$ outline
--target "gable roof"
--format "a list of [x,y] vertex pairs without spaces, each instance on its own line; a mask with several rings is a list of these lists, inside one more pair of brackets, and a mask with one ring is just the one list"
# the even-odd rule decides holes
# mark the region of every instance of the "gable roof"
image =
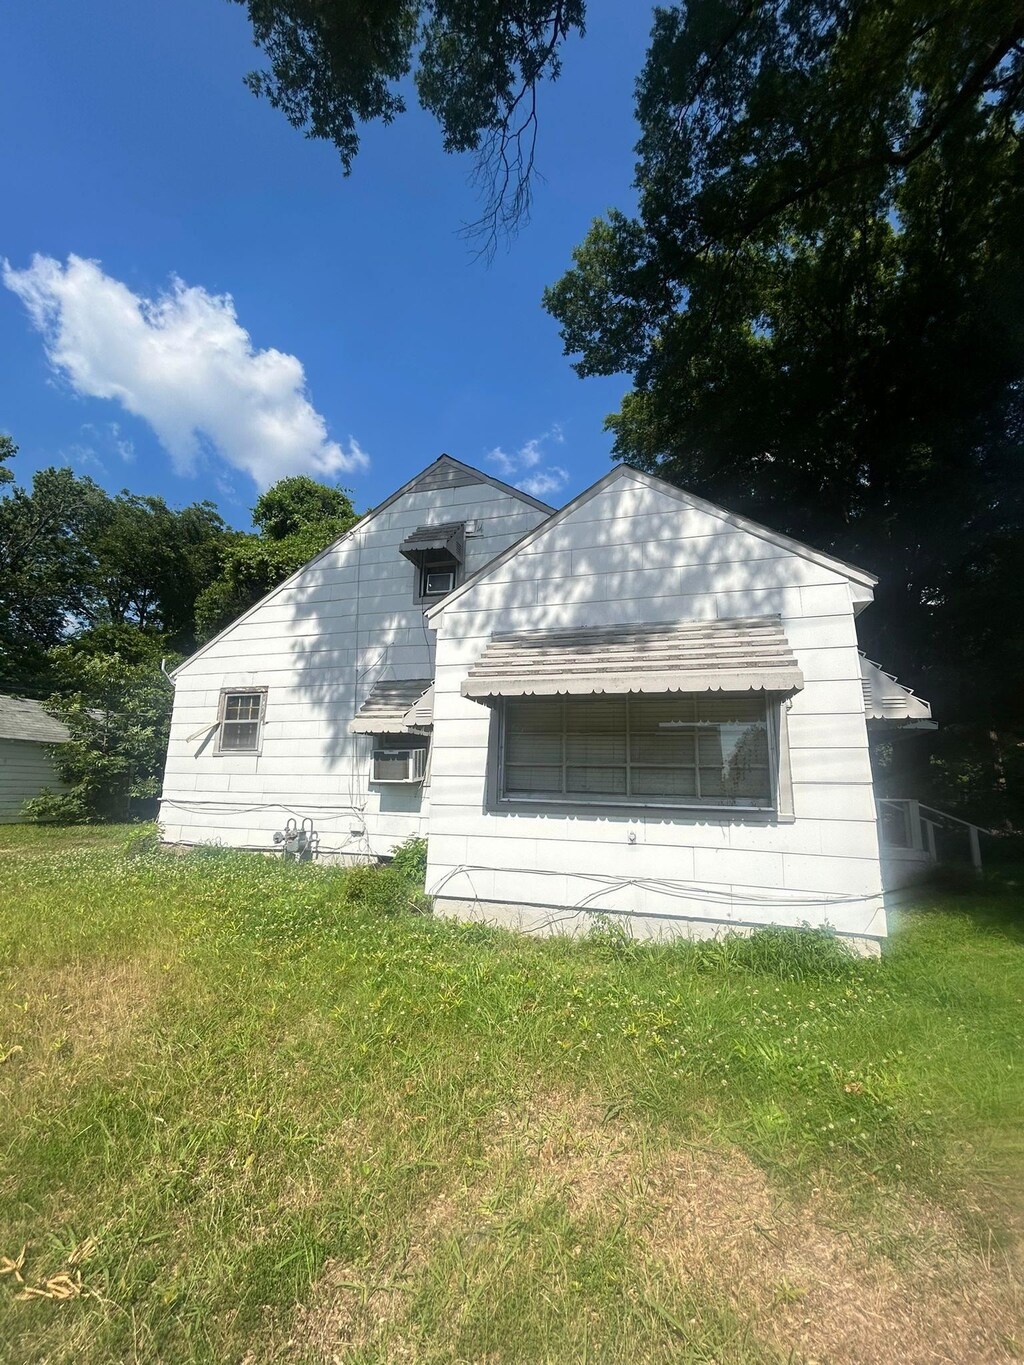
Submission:
[[65,725],[48,713],[40,702],[28,698],[9,695],[0,695],[0,739],[16,740],[43,743],[64,743],[70,739],[70,734]]
[[552,514],[556,509],[530,495],[484,472],[463,463],[443,453],[438,459],[369,511],[337,539],[307,561],[247,610],[237,617],[168,674],[172,680],[277,594],[291,587],[306,570],[319,562],[365,527],[402,497],[414,492],[429,491],[441,488],[469,486],[476,483],[488,484],[542,512]]
[[620,463],[558,511],[527,533],[505,551],[496,556],[439,602],[425,611],[425,616],[432,619],[461,597],[494,570],[510,560],[523,549],[568,518],[579,508],[623,478],[636,482],[656,492],[671,496],[685,505],[713,516],[740,530],[826,568],[869,590],[877,584],[877,578],[865,571],[683,490],[658,477]]

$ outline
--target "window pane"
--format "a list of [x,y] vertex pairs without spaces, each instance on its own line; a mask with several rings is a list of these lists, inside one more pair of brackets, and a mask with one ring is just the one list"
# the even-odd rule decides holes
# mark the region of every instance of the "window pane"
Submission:
[[548,792],[561,794],[562,772],[561,766],[527,766],[509,763],[506,767],[506,792]]
[[566,703],[567,730],[576,733],[624,735],[626,726],[626,703],[622,701],[574,700]]
[[258,720],[260,711],[261,695],[257,693],[242,693],[240,694],[228,694],[225,699],[225,719],[243,721]]
[[569,793],[599,793],[609,795],[626,795],[626,768],[594,767],[568,767],[566,773],[566,788]]
[[695,762],[695,732],[693,728],[687,729],[667,730],[659,734],[631,734],[630,758],[632,762],[666,764],[692,767]]
[[667,734],[673,725],[693,723],[697,719],[696,700],[692,695],[667,698],[635,699],[630,701],[630,721],[632,734]]
[[696,775],[694,769],[648,768],[633,766],[631,770],[631,796],[669,796],[679,798],[692,798],[696,796]]
[[540,700],[528,702],[512,702],[507,705],[507,730],[517,732],[544,733],[561,733],[562,723],[562,705],[559,701]]
[[562,764],[561,751],[562,741],[560,732],[541,734],[517,731],[506,732],[506,761],[511,764]]
[[600,698],[532,699],[508,703],[505,714],[505,790],[614,800],[618,798],[727,805],[771,805],[771,778],[766,699],[761,695],[703,694],[698,696],[645,697],[613,700]]
[[756,767],[752,766],[734,773],[730,772],[728,786],[731,793],[738,797],[767,801],[770,796],[770,771],[768,767]]
[[626,739],[624,733],[616,735],[596,735],[571,733],[566,736],[566,761],[576,765],[603,766],[626,763]]
[[259,727],[258,722],[252,721],[239,722],[235,721],[226,722],[222,726],[221,749],[229,751],[254,751],[258,746],[258,735]]
[[447,571],[432,571],[427,573],[424,590],[424,595],[445,595],[454,588],[454,573]]

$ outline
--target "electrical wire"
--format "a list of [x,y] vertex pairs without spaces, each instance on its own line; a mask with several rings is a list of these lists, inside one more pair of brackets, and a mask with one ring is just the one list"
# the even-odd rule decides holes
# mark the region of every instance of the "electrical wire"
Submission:
[[[619,878],[587,872],[568,874],[541,869],[520,868],[497,868],[463,864],[449,870],[428,892],[437,897],[453,878],[465,874],[476,872],[505,873],[518,876],[557,877],[573,876],[580,880],[601,883],[598,887],[575,902],[572,909],[586,909],[600,896],[621,891],[631,887],[684,900],[721,906],[746,906],[763,908],[766,903],[773,908],[809,909],[870,904],[883,901],[881,893],[852,896],[807,893],[779,895],[774,888],[754,888],[755,896],[735,891],[731,884],[707,884],[655,878]],[[722,886],[721,892],[713,888],[717,885]],[[642,912],[623,911],[630,914]]]

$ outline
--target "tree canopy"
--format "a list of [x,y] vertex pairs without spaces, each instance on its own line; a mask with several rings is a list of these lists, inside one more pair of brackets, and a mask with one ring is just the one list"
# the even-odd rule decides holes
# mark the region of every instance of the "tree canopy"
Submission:
[[[609,421],[619,457],[870,568],[881,578],[876,607],[864,617],[864,643],[938,702],[946,720],[1024,721],[1024,663],[1018,630],[1008,642],[1006,626],[1024,616],[1019,547],[1024,518],[1021,454],[1024,382],[1024,10],[1009,0],[953,0],[939,10],[921,0],[800,0],[786,6],[695,0],[657,11],[650,50],[637,92],[639,212],[633,218],[614,211],[596,222],[574,256],[574,267],[544,295],[580,375],[629,373],[635,386]],[[966,661],[988,673],[982,690]]]
[[503,229],[513,227],[528,211],[538,125],[537,104],[540,82],[559,76],[562,44],[573,31],[584,32],[585,0],[236,0],[247,8],[256,44],[262,48],[271,66],[246,77],[250,90],[266,99],[309,137],[332,141],[348,174],[359,146],[359,125],[372,121],[390,122],[407,109],[402,82],[412,71],[419,104],[440,122],[446,152],[476,152],[485,208],[477,226],[491,240]]
[[195,601],[196,638],[206,640],[219,632],[302,565],[348,530],[358,518],[347,490],[322,485],[306,475],[282,479],[258,498],[252,513],[257,534],[230,533],[221,545],[219,570]]
[[230,530],[210,501],[173,509],[162,498],[122,492],[114,496],[67,468],[38,470],[28,487],[17,485],[6,463],[18,452],[12,437],[0,440],[0,690],[47,699],[47,707],[65,720],[73,739],[59,750],[57,766],[67,791],[33,800],[29,809],[37,819],[123,818],[151,807],[164,758],[173,692],[161,670],[162,659],[176,660],[228,623],[349,528],[357,518],[348,493],[302,476],[283,479],[259,497],[253,509],[254,533]]

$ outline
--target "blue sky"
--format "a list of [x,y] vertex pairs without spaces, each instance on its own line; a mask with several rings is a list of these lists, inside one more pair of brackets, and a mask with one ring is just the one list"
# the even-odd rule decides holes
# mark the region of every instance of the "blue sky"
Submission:
[[602,423],[628,386],[626,379],[580,381],[562,354],[556,326],[540,307],[541,290],[560,276],[595,215],[632,204],[633,85],[646,49],[649,6],[591,0],[587,36],[568,45],[562,79],[542,92],[539,164],[544,173],[529,226],[488,265],[475,258],[457,229],[477,214],[468,159],[444,156],[437,126],[416,108],[389,128],[368,128],[351,177],[344,179],[334,148],[306,140],[242,86],[242,76],[258,62],[243,8],[223,0],[181,0],[156,6],[132,0],[85,0],[72,23],[64,0],[35,0],[0,9],[0,47],[4,52],[5,210],[0,221],[0,255],[10,263],[0,295],[0,424],[22,447],[14,469],[23,482],[39,466],[68,462],[109,488],[161,494],[175,505],[210,496],[230,521],[244,526],[259,483],[302,468],[352,487],[358,507],[372,505],[443,451],[517,482],[526,481],[557,505],[606,471],[611,441]]

